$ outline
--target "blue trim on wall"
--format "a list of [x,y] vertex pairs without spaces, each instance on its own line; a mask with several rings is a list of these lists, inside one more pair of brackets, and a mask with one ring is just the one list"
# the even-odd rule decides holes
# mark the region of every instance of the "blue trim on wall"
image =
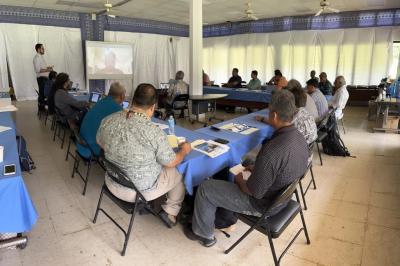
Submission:
[[20,7],[8,6],[0,5],[0,23],[32,24],[36,25],[55,26],[66,27],[81,28],[80,13],[75,12],[61,11],[43,9],[33,8]]
[[[137,19],[121,17],[113,18],[104,15],[98,16],[96,20],[92,22],[90,14],[34,8],[7,6],[0,5],[0,23],[14,23],[81,28],[82,32],[82,40],[104,40],[104,30],[116,31],[148,33],[187,37],[189,36],[189,27],[186,25],[150,20]],[[249,33],[263,33],[278,32],[298,30],[322,30],[346,28],[357,28],[391,26],[400,26],[400,9],[390,9],[388,10],[376,10],[344,12],[337,14],[328,14],[317,17],[311,16],[284,17],[268,19],[263,19],[256,21],[225,23],[205,26],[203,30],[203,37],[209,37],[224,36]]]
[[132,18],[120,17],[113,18],[105,16],[105,30],[114,31],[135,32],[148,33],[177,36],[184,37],[189,37],[189,27],[186,25],[177,24],[173,23],[150,20],[136,19]]
[[263,33],[280,32],[298,30],[322,30],[348,28],[361,28],[370,27],[393,26],[400,26],[400,9],[391,9],[389,10],[378,10],[360,11],[344,12],[336,14],[332,14],[322,15],[318,17],[310,16],[284,17],[268,19],[263,19],[256,21],[225,23],[206,26],[203,29],[203,37],[210,37],[224,36],[249,33]]

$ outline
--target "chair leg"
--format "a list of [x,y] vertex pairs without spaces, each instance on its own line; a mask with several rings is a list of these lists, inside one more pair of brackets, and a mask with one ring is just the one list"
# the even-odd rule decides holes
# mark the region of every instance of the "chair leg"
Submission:
[[248,235],[255,229],[256,225],[253,225],[252,227],[247,230],[245,234],[244,234],[229,248],[223,253],[227,254],[231,252],[229,251],[231,251]]
[[86,176],[84,183],[84,187],[82,195],[85,195],[87,186],[90,173],[91,163],[91,159],[88,163],[87,169]]
[[341,122],[343,130],[343,133],[346,134],[345,129],[344,123],[344,119],[342,117]]
[[68,159],[70,151],[71,142],[71,138],[70,138],[68,143],[67,152],[65,160],[68,161]]
[[68,129],[64,128],[63,129],[63,137],[62,138],[61,149],[63,149],[64,143],[65,142],[66,130]]
[[316,185],[314,177],[312,165],[310,167],[310,171],[313,184],[314,188],[315,189],[316,189]]
[[76,154],[75,158],[74,165],[72,173],[71,178],[74,178],[75,172],[78,170],[79,166],[80,159],[78,155]]
[[279,262],[277,258],[276,253],[273,242],[271,235],[269,231],[269,228],[266,229],[268,229],[267,232],[268,239],[270,246],[271,252],[274,260],[274,264],[277,266],[279,265]]
[[101,204],[104,191],[103,188],[102,188],[98,203],[95,214],[93,221],[94,225],[96,223],[98,215],[99,209],[100,211],[100,206]]
[[[303,213],[300,207],[300,214],[303,226],[303,227],[305,234],[308,246],[310,243],[310,241],[308,232],[305,221]],[[298,192],[296,189],[295,192],[296,197],[298,197]]]
[[45,117],[45,125],[47,125],[48,116],[48,112],[46,112]]
[[51,129],[52,130],[54,130],[55,129],[56,119],[55,115],[53,114],[52,118]]
[[320,147],[319,148],[319,143],[316,143],[317,145],[316,144],[317,148],[319,157],[321,166],[323,165],[321,154]]
[[303,201],[304,209],[307,210],[307,206],[305,198],[305,196],[301,180],[299,181],[299,185]]
[[138,202],[139,198],[137,196],[136,198],[136,203],[133,210],[130,221],[128,229],[126,233],[125,238],[123,249],[121,253],[122,256],[125,256],[125,254],[127,246],[130,236],[133,225],[133,223],[137,210]]
[[53,143],[55,140],[58,127],[56,122],[54,126]]

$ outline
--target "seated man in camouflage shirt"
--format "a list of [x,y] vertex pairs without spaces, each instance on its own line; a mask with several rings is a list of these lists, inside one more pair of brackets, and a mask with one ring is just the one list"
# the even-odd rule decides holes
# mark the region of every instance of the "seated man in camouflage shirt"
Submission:
[[[153,123],[151,119],[155,109],[155,105],[157,101],[156,90],[151,84],[140,84],[136,89],[132,103],[132,107],[129,112],[121,111],[108,116],[103,119],[97,134],[97,141],[104,151],[105,158],[116,165],[127,174],[135,186],[143,195],[148,201],[153,200],[167,193],[167,201],[162,205],[162,209],[160,216],[165,224],[170,227],[176,224],[176,217],[180,210],[185,194],[185,189],[181,174],[177,171],[176,166],[182,162],[184,158],[191,150],[190,144],[186,143],[182,144],[179,151],[176,154],[168,142],[166,133]],[[123,187],[116,183],[106,174],[105,181],[107,186],[112,193],[119,198],[125,201],[131,202],[135,200],[136,193],[131,189]]]

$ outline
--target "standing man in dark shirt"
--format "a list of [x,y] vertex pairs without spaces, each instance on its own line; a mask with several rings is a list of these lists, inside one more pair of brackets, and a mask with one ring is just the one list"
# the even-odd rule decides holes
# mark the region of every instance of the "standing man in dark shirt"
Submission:
[[229,80],[227,84],[227,87],[234,88],[241,88],[242,79],[238,74],[239,70],[237,68],[233,68],[232,72],[232,76]]
[[[281,190],[305,173],[307,168],[307,161],[309,154],[307,143],[303,136],[291,123],[296,110],[295,102],[293,94],[285,90],[281,90],[273,94],[269,109],[268,123],[276,129],[274,135],[262,147],[257,157],[254,165],[249,168],[251,175],[247,181],[243,179],[243,175],[240,174],[235,177],[235,183],[219,180],[208,180],[202,183],[197,191],[195,202],[194,214],[192,220],[193,224],[185,227],[184,233],[189,239],[198,241],[204,246],[209,247],[215,244],[214,229],[215,213],[218,206],[231,211],[250,215],[259,216],[266,211],[265,208]],[[273,215],[280,211],[286,204],[283,204],[272,210],[270,214]]]

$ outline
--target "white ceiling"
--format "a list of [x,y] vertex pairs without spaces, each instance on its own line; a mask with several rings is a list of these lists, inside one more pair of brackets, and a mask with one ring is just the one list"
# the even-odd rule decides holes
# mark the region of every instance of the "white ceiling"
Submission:
[[[188,24],[189,20],[189,0],[133,0],[120,7],[112,8],[115,15],[135,18],[139,18],[171,22],[182,24]],[[320,0],[252,0],[252,7],[256,15],[260,18],[268,18],[286,16],[294,16],[312,14],[318,10]],[[102,4],[107,0],[0,0],[0,5],[20,6],[90,13],[104,9]],[[203,0],[203,6],[204,22],[210,24],[221,23],[227,21],[235,21],[244,15],[245,4],[249,0]],[[400,8],[400,0],[330,0],[332,6],[343,11],[347,11],[377,9]],[[123,0],[109,0],[111,3],[115,4]]]

